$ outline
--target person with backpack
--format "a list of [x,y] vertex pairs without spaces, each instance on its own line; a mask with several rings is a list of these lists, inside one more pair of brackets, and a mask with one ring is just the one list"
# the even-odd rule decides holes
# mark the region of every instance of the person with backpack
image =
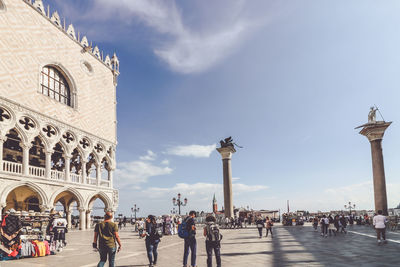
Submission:
[[217,267],[221,267],[220,245],[220,241],[222,240],[222,235],[220,234],[219,227],[216,223],[216,218],[212,215],[210,215],[206,217],[206,227],[205,225],[204,230],[203,234],[206,238],[206,242],[207,262],[207,267],[212,267],[212,257],[213,249],[215,254],[216,259]]
[[146,237],[145,241],[148,259],[149,259],[149,267],[151,267],[155,266],[157,262],[158,254],[157,250],[159,242],[161,241],[160,239],[162,236],[162,230],[157,224],[155,216],[151,215],[150,214],[146,220],[145,231],[145,232],[142,237]]
[[187,267],[187,263],[189,254],[189,248],[191,252],[191,266],[194,267],[196,266],[196,251],[197,247],[196,234],[196,229],[195,222],[194,218],[196,217],[196,212],[192,210],[192,211],[189,212],[189,216],[184,220],[182,222],[179,226],[178,229],[178,233],[179,237],[184,238],[184,245],[183,266]]
[[259,238],[262,238],[262,233],[264,226],[264,220],[260,217],[262,216],[259,216],[256,221],[256,225],[259,233]]
[[266,217],[266,223],[265,221],[266,229],[266,237],[268,237],[268,233],[270,232],[271,234],[271,238],[273,238],[272,228],[273,224],[272,220],[269,219],[269,217]]
[[[109,263],[109,267],[114,267],[115,257],[117,251],[119,252],[122,248],[122,246],[118,232],[118,225],[111,221],[113,217],[112,212],[106,212],[105,217],[104,215],[105,220],[103,222],[96,224],[94,232],[93,248],[98,250],[100,255],[100,261],[96,267],[103,267],[108,257]],[[117,250],[115,242],[117,241],[119,247]]]

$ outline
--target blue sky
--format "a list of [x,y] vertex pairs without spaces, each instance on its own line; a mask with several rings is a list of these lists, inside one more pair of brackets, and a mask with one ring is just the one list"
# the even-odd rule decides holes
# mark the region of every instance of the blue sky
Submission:
[[255,209],[285,209],[287,198],[291,203],[291,209],[322,210],[340,209],[350,200],[363,209],[373,209],[372,175],[369,142],[353,128],[366,122],[369,107],[374,104],[379,106],[386,120],[394,122],[388,130],[383,143],[389,206],[393,207],[399,203],[400,183],[400,130],[396,122],[400,121],[399,105],[400,69],[399,1],[320,1],[314,0],[284,1],[232,0],[218,1],[108,0],[73,1],[49,0],[49,4],[92,41],[110,55],[116,50],[121,62],[121,73],[117,90],[118,112],[118,169],[115,175],[115,185],[120,191],[120,212],[127,214],[135,202],[144,212],[140,215],[166,213],[172,209],[171,199],[179,192],[190,201],[184,211],[191,209],[210,211],[212,196],[216,192],[218,203],[222,206],[222,161],[214,147],[220,139],[231,135],[242,147],[232,158],[235,206],[249,206]]

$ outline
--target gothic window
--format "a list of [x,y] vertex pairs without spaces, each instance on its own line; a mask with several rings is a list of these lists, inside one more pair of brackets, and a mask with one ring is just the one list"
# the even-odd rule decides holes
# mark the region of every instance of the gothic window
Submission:
[[64,76],[60,71],[55,68],[51,66],[46,66],[42,68],[41,77],[41,90],[42,94],[50,97],[60,102],[69,106],[72,106],[71,99],[71,94],[68,82]]

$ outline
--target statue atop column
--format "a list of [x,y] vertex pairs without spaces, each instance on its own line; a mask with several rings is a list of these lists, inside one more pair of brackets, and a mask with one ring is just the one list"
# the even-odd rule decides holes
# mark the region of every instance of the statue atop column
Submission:
[[378,109],[374,107],[372,107],[371,106],[370,111],[368,115],[368,123],[376,123],[376,112]]

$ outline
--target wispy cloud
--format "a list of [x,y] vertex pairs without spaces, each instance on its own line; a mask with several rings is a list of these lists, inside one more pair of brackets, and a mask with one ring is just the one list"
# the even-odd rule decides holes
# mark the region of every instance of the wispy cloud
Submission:
[[143,183],[147,182],[150,177],[171,174],[173,171],[173,169],[167,166],[158,166],[148,161],[133,161],[129,162],[123,162],[119,163],[115,172],[115,178],[117,187],[132,186]]
[[147,161],[151,161],[155,160],[157,156],[153,151],[149,150],[148,150],[146,155],[140,157],[139,159],[142,160]]
[[214,145],[187,145],[171,147],[167,149],[166,154],[180,156],[191,157],[202,158],[206,158],[210,157],[211,153],[216,149],[216,144],[212,144]]
[[93,9],[96,13],[92,12],[91,18],[95,20],[103,20],[110,17],[118,19],[120,24],[131,27],[139,22],[150,28],[155,36],[153,40],[153,52],[174,71],[181,73],[194,73],[204,71],[214,66],[231,54],[257,27],[265,23],[265,13],[261,16],[250,15],[244,12],[246,5],[244,0],[230,0],[223,4],[203,4],[209,9],[194,23],[188,23],[184,20],[192,17],[189,9],[183,12],[181,7],[173,0],[120,0],[116,1],[102,0],[94,0],[95,5]]

